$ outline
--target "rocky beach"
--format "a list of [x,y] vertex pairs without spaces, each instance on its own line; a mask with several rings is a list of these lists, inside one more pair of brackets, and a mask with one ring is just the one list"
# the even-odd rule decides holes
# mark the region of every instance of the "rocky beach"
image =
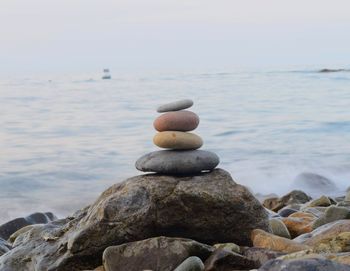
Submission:
[[[203,144],[203,140],[192,132],[199,124],[199,117],[188,109],[194,103],[190,100],[182,100],[159,107],[158,112],[163,113],[153,122],[157,133],[153,139],[156,146],[166,149],[146,154],[137,160],[135,168],[149,173],[133,177],[113,185],[105,191],[91,204],[67,217],[59,220],[53,213],[37,213],[10,221],[0,226],[0,271],[69,271],[88,270],[111,271],[140,271],[144,270],[163,271],[231,271],[256,270],[263,271],[314,270],[318,271],[350,270],[350,190],[345,196],[331,197],[326,194],[314,198],[300,190],[294,190],[282,197],[274,196],[253,195],[248,188],[236,182],[226,170],[218,168],[219,158],[214,152],[199,149]],[[329,191],[331,184],[319,176],[307,174],[299,179],[303,187],[316,187],[322,191]]]

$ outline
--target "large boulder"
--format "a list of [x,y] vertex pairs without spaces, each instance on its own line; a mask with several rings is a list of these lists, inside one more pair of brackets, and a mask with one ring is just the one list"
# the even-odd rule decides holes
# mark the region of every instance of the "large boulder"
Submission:
[[172,271],[190,256],[198,256],[203,261],[207,259],[214,250],[212,247],[189,239],[177,238],[157,237],[140,241],[128,243],[117,246],[108,247],[103,254],[103,266],[106,271],[122,271],[126,270],[130,271],[149,270],[153,270]]
[[93,269],[101,264],[104,249],[111,246],[158,236],[181,237],[193,239],[203,243],[211,244],[229,242],[233,242],[239,245],[251,245],[250,234],[253,229],[269,230],[267,214],[259,202],[245,187],[235,183],[227,172],[219,168],[209,173],[188,177],[179,177],[153,174],[137,176],[120,183],[114,185],[108,189],[90,206],[80,211],[71,217],[34,228],[18,236],[11,251],[0,258],[0,270],[13,271],[29,270],[40,271]]

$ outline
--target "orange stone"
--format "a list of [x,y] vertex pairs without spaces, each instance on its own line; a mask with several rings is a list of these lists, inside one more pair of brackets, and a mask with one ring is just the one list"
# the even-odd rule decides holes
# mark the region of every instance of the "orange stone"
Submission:
[[203,142],[201,138],[197,135],[192,133],[181,132],[175,131],[165,131],[156,134],[153,139],[154,144],[162,148],[178,150],[192,150],[200,148],[203,144]]
[[251,239],[254,247],[264,248],[266,249],[287,253],[291,253],[307,249],[311,248],[310,247],[306,245],[301,244],[289,239],[282,237],[274,235],[259,229],[256,229],[252,231],[251,235]]
[[160,132],[167,131],[191,131],[197,128],[199,123],[199,117],[194,113],[190,111],[183,110],[183,111],[168,112],[159,116],[154,122],[153,124],[155,129]]
[[307,233],[313,231],[313,226],[312,228],[313,223],[317,218],[316,216],[310,213],[298,212],[296,212],[285,218],[282,218],[283,223],[285,224],[288,229],[290,233],[292,238],[294,238],[302,234]]

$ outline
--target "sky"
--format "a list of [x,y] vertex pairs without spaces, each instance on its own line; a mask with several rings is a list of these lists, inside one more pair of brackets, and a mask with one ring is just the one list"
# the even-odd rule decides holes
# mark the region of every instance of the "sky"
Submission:
[[257,68],[296,67],[350,67],[350,0],[344,0],[185,0],[137,0],[1,0],[0,11],[0,74],[11,74],[23,72],[84,72],[100,70],[105,67],[120,71],[167,70],[203,70],[212,69],[219,70]]

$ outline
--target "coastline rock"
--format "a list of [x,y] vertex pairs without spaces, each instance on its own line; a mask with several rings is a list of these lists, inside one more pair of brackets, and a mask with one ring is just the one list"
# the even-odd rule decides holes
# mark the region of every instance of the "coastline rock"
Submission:
[[298,210],[290,208],[289,209],[287,205],[286,207],[283,208],[278,211],[278,214],[282,217],[287,217],[292,214],[298,211]]
[[269,223],[273,234],[279,236],[286,238],[291,239],[291,236],[285,224],[280,219],[274,218],[269,220]]
[[257,229],[253,231],[251,236],[254,247],[263,248],[271,250],[276,251],[287,253],[290,253],[307,249],[309,249],[308,245],[301,244],[289,239],[278,236],[271,234],[259,229]]
[[285,224],[292,238],[294,238],[302,234],[310,232],[313,230],[312,223],[318,218],[312,214],[308,213],[300,212],[296,212],[285,218],[282,218],[283,223]]
[[2,238],[6,240],[15,232],[20,229],[26,226],[34,224],[44,224],[52,221],[57,219],[55,215],[54,215],[50,212],[46,212],[48,213],[34,213],[26,217],[22,218],[17,218],[6,223],[0,226],[0,238]]
[[204,269],[204,265],[202,261],[199,257],[193,256],[191,256],[181,263],[174,271],[203,271]]
[[267,215],[263,207],[245,187],[235,183],[228,172],[221,169],[216,169],[210,173],[189,177],[178,177],[153,174],[137,176],[112,186],[104,192],[94,203],[78,212],[74,216],[59,220],[40,226],[35,227],[17,237],[15,246],[11,251],[0,257],[0,270],[13,271],[46,271],[67,270],[71,271],[89,269],[93,269],[101,264],[103,251],[108,247],[159,236],[180,237],[193,239],[206,244],[233,242],[239,245],[251,245],[250,236],[252,230],[258,228],[269,231]]
[[242,252],[240,250],[240,246],[237,245],[233,243],[223,243],[219,244],[215,244],[213,247],[216,249],[222,249],[237,253],[238,253]]
[[294,190],[280,198],[266,199],[263,204],[265,207],[271,210],[276,212],[286,206],[296,204],[302,204],[307,202],[311,200],[311,197],[310,197],[302,191],[298,190]]
[[143,156],[137,160],[136,164],[136,168],[141,171],[148,172],[154,172],[163,174],[176,175],[188,175],[197,174],[203,171],[210,171],[214,169],[219,163],[219,157],[214,153],[208,151],[200,150],[181,151],[169,150],[165,150],[161,151],[157,151],[149,153]]
[[243,249],[242,250],[242,255],[246,257],[248,259],[254,262],[257,267],[261,266],[268,261],[272,259],[285,255],[285,253],[275,251],[266,249],[265,248],[251,247],[247,247]]
[[167,149],[180,150],[194,150],[199,148],[203,145],[203,141],[200,136],[197,135],[193,133],[180,132],[176,131],[163,131],[165,132],[160,132],[155,135],[153,139],[154,144],[159,147]]
[[350,250],[350,232],[343,232],[333,237],[328,238],[325,238],[321,241],[314,245],[314,251],[318,252],[319,253],[327,253],[331,252],[332,253],[345,252],[349,252]]
[[162,105],[157,108],[157,112],[161,113],[166,112],[173,111],[177,111],[189,108],[190,107],[193,105],[193,101],[189,99],[182,99],[184,100],[180,100]]
[[1,256],[6,253],[11,249],[12,249],[12,247],[7,241],[2,239],[1,237],[0,239],[0,256]]
[[219,249],[214,251],[210,257],[206,260],[204,264],[205,266],[205,271],[226,271],[239,270],[243,269],[245,270],[254,268],[258,267],[254,264],[256,263],[239,254],[231,251]]
[[325,253],[319,254],[312,250],[304,250],[306,251],[301,251],[278,257],[278,259],[284,260],[299,259],[315,258],[326,259],[343,264],[347,264],[350,265],[350,254],[349,252],[339,253]]
[[328,197],[323,195],[319,198],[313,200],[308,203],[307,203],[305,207],[326,207],[331,205],[332,204],[329,198]]
[[350,232],[350,220],[341,220],[333,222],[324,225],[312,231],[312,232],[301,235],[294,239],[294,241],[310,246],[314,246],[324,241],[324,240],[328,240],[335,237],[341,233],[346,232]]
[[160,132],[167,131],[182,131],[184,132],[191,131],[197,128],[199,124],[199,119],[198,115],[190,111],[178,111],[174,112],[169,112],[161,115],[157,118],[155,120],[153,124],[154,128],[158,131]]
[[329,260],[316,258],[317,259],[305,259],[287,260],[283,260],[277,259],[269,261],[262,266],[258,271],[336,271],[334,270],[341,271],[350,271],[350,266],[337,263]]
[[34,227],[38,226],[42,226],[44,224],[35,224],[33,225],[29,225],[22,228],[18,230],[10,236],[8,240],[10,243],[14,243],[17,238],[19,235],[24,233],[28,231]]
[[301,188],[309,194],[313,196],[316,196],[322,194],[327,194],[331,191],[335,191],[338,189],[337,188],[333,181],[321,175],[313,173],[308,172],[304,172],[304,173],[299,174],[295,179],[293,183],[293,187],[299,187]]
[[121,245],[108,247],[103,254],[103,265],[106,271],[122,271],[126,270],[131,271],[136,271],[149,269],[152,270],[157,270],[172,271],[190,256],[197,256],[203,260],[207,259],[213,251],[213,248],[207,245],[188,239],[160,237],[156,237],[140,241],[128,243]]
[[325,213],[316,220],[314,222],[312,226],[314,230],[315,229],[325,224],[344,219],[349,219],[350,217],[350,211],[349,209],[344,207],[330,206],[325,211]]

